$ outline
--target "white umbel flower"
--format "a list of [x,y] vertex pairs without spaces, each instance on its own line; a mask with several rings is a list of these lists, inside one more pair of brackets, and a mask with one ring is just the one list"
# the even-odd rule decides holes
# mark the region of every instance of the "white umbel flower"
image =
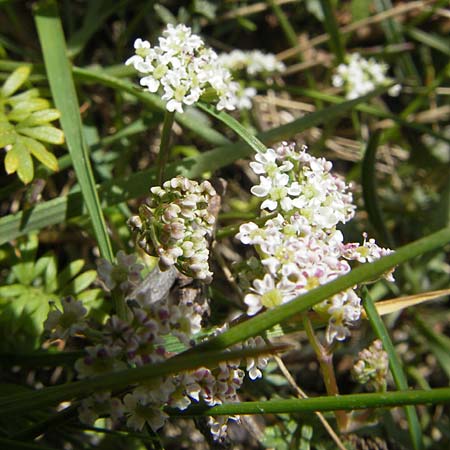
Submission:
[[233,79],[230,71],[221,64],[216,53],[212,49],[208,48],[200,37],[192,33],[190,28],[182,24],[175,26],[169,23],[159,39],[159,45],[152,47],[149,42],[139,38],[134,42],[135,54],[126,61],[125,65],[132,65],[142,76],[139,83],[152,93],[160,93],[165,101],[167,110],[173,112],[184,113],[184,106],[189,106],[199,101],[204,94],[210,95],[211,91],[217,98],[217,108],[230,110],[237,109],[247,109],[251,107],[251,99],[257,92],[252,88],[244,89]]
[[[345,92],[346,98],[350,100],[367,94],[380,86],[385,86],[390,84],[394,81],[386,75],[390,67],[387,64],[378,62],[373,58],[366,60],[357,53],[354,53],[347,58],[347,62],[338,65],[332,78],[332,84],[336,87],[343,88]],[[388,90],[388,94],[392,96],[397,96],[400,92],[401,88],[401,84],[395,84]]]

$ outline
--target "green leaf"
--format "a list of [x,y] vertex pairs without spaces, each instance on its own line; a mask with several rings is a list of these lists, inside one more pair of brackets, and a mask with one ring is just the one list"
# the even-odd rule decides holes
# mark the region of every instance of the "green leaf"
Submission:
[[352,20],[354,22],[364,19],[370,16],[370,8],[372,1],[370,0],[352,0],[351,4],[351,8]]
[[69,282],[80,273],[83,268],[85,264],[84,260],[78,259],[70,263],[60,272],[58,276],[57,281],[58,290],[64,290]]
[[40,91],[36,88],[32,88],[20,93],[13,96],[7,99],[7,103],[12,107],[14,107],[18,104],[22,102],[27,101],[31,99],[36,98],[40,96]]
[[364,202],[370,221],[377,232],[379,237],[383,243],[391,248],[395,247],[392,237],[387,228],[384,221],[382,212],[378,201],[376,177],[376,154],[379,142],[381,132],[377,129],[370,137],[363,157],[361,175],[361,181],[363,189],[363,196]]
[[50,152],[46,149],[44,145],[34,139],[23,136],[21,136],[20,139],[27,148],[30,153],[38,160],[52,171],[58,171],[58,161],[56,157]]
[[2,148],[8,145],[14,144],[17,135],[14,126],[12,125],[7,121],[0,121],[0,148]]
[[104,293],[103,289],[97,288],[93,288],[95,289],[84,290],[84,291],[77,294],[77,299],[81,301],[85,306],[95,301],[99,300],[103,297]]
[[0,286],[0,298],[10,298],[19,296],[25,293],[28,289],[28,287],[23,285],[24,284],[11,284],[13,285]]
[[30,66],[21,66],[14,71],[6,80],[3,85],[1,89],[1,93],[3,97],[8,97],[18,90],[23,83],[27,80],[30,74],[31,70]]
[[11,149],[6,152],[5,161],[4,161],[6,173],[9,174],[16,172],[19,166],[20,160],[20,151],[19,149],[15,144]]
[[249,145],[257,152],[264,153],[268,148],[257,138],[253,135],[243,126],[235,119],[230,115],[223,111],[218,112],[216,109],[208,105],[206,105],[199,103],[199,108],[203,110],[212,116],[220,120],[224,123],[237,134]]
[[53,144],[64,144],[64,133],[56,127],[50,126],[38,126],[36,127],[28,128],[22,127],[18,128],[19,132],[28,136],[35,139]]
[[336,63],[343,63],[345,56],[345,50],[342,41],[342,39],[337,22],[334,9],[331,0],[320,0],[320,4],[321,4],[324,15],[324,22],[325,28],[328,33],[330,37],[328,44],[329,44],[330,49],[334,54],[336,58]]
[[53,258],[51,258],[46,268],[44,277],[45,283],[45,288],[46,292],[51,293],[55,292],[58,287],[58,266],[56,257],[53,254]]
[[68,284],[65,287],[61,293],[62,295],[77,294],[81,292],[91,285],[95,281],[97,277],[97,272],[94,270],[90,270],[85,272],[78,276]]
[[41,98],[30,98],[32,99],[22,101],[17,103],[7,116],[9,120],[17,122],[21,122],[22,121],[35,111],[38,111],[49,108],[50,104],[48,100]]
[[17,148],[17,155],[19,160],[19,164],[17,168],[17,174],[19,178],[23,183],[27,184],[33,180],[34,174],[34,168],[32,159],[30,153],[21,141],[17,139],[12,149]]
[[[35,11],[35,21],[42,50],[48,80],[56,107],[61,113],[61,124],[77,177],[87,207],[102,256],[110,261],[114,259],[111,245],[105,221],[99,199],[90,161],[89,152],[83,132],[78,101],[72,74],[72,67],[67,55],[64,33],[55,0],[39,3]],[[62,132],[59,137],[62,142]]]
[[[387,353],[389,358],[389,366],[395,382],[397,389],[404,391],[408,389],[407,379],[403,371],[402,363],[395,350],[395,348],[389,336],[388,331],[377,310],[375,304],[369,294],[367,288],[363,287],[363,305],[372,328],[377,336],[381,340],[384,349]],[[413,406],[406,406],[405,411],[408,423],[408,428],[413,448],[417,450],[424,448],[422,434],[419,420],[416,411]]]
[[19,244],[20,259],[18,263],[14,264],[12,271],[20,283],[24,285],[30,285],[33,280],[34,270],[34,266],[39,243],[38,240],[37,235],[33,233],[28,235],[25,239],[20,241]]
[[41,276],[46,270],[48,266],[53,264],[54,263],[56,258],[52,252],[47,252],[47,253],[38,259],[35,263],[33,273],[33,278],[37,279],[36,278]]
[[60,118],[60,113],[57,109],[53,109],[45,109],[36,111],[29,115],[26,119],[21,122],[21,126],[26,127],[33,127],[39,125],[45,124],[51,122]]

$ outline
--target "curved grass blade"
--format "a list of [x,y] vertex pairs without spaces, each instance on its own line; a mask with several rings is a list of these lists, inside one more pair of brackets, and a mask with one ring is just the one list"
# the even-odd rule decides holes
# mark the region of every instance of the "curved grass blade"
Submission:
[[[363,288],[363,305],[370,323],[376,335],[382,342],[384,350],[387,352],[389,359],[389,366],[397,388],[404,391],[408,390],[407,380],[403,370],[401,362],[395,351],[394,347],[387,330],[376,308],[374,303],[369,294],[367,288]],[[412,445],[415,450],[419,450],[423,449],[423,440],[422,433],[418,417],[416,411],[413,406],[406,406],[405,411]]]
[[78,102],[69,61],[66,54],[64,34],[55,3],[52,1],[40,2],[35,12],[35,21],[42,49],[47,75],[55,104],[61,113],[60,121],[65,134],[67,144],[87,209],[89,213],[102,256],[110,261],[114,260],[111,245],[96,188],[89,157],[89,152],[84,138]]
[[216,109],[208,105],[200,104],[199,103],[198,107],[209,114],[222,122],[226,125],[242,138],[245,142],[257,152],[264,153],[267,149],[265,145],[256,137],[252,134],[243,126],[235,119],[230,115],[223,111],[218,112]]
[[378,129],[370,136],[363,158],[362,165],[361,181],[363,192],[363,197],[366,210],[370,221],[378,233],[381,240],[384,244],[391,248],[395,247],[392,237],[386,227],[378,200],[377,194],[376,171],[376,154],[381,133]]
[[336,19],[334,9],[330,1],[331,0],[320,0],[320,4],[322,8],[324,15],[325,22],[324,24],[330,38],[328,42],[331,50],[334,54],[336,58],[336,61],[338,64],[343,62],[345,57],[345,50],[343,45],[342,38]]
[[255,357],[287,350],[286,344],[279,346],[267,346],[263,348],[256,348],[221,352],[217,351],[188,353],[183,353],[162,363],[150,364],[136,368],[128,369],[88,379],[45,388],[39,391],[15,394],[0,397],[0,414],[22,414],[46,406],[56,404],[64,400],[88,395],[98,390],[111,390],[122,389],[136,382],[149,381],[156,378],[202,367],[216,367],[221,361],[230,361],[250,357]]

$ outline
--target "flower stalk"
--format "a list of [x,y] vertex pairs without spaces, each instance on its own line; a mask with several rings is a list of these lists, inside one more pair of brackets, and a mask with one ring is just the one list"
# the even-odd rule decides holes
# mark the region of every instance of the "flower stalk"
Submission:
[[174,119],[175,112],[165,111],[161,140],[160,148],[158,156],[157,165],[157,183],[160,187],[164,180],[164,173],[165,167],[168,161],[169,155],[169,151],[170,137]]

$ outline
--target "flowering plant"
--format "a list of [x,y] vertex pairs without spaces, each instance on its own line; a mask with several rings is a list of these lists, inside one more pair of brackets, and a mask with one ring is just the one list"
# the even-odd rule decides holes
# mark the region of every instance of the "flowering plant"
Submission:
[[[135,54],[126,61],[126,65],[133,65],[135,69],[143,75],[139,83],[151,92],[162,92],[162,99],[166,101],[167,111],[183,113],[183,105],[192,105],[202,99],[217,98],[217,110],[225,109],[234,110],[238,104],[243,102],[242,97],[247,94],[241,90],[239,83],[233,81],[230,71],[222,65],[216,53],[213,49],[207,47],[200,37],[192,33],[190,28],[182,24],[175,26],[169,24],[160,37],[158,46],[152,47],[148,41],[137,38],[134,44]],[[248,101],[243,104],[248,105]]]
[[[343,87],[346,95],[346,99],[353,99],[364,95],[372,91],[377,87],[390,85],[395,81],[387,76],[389,68],[387,64],[377,62],[374,58],[366,59],[356,52],[348,57],[346,62],[338,65],[332,78],[332,82],[335,87]],[[388,91],[389,95],[396,96],[400,93],[401,88],[401,84],[393,84]]]

